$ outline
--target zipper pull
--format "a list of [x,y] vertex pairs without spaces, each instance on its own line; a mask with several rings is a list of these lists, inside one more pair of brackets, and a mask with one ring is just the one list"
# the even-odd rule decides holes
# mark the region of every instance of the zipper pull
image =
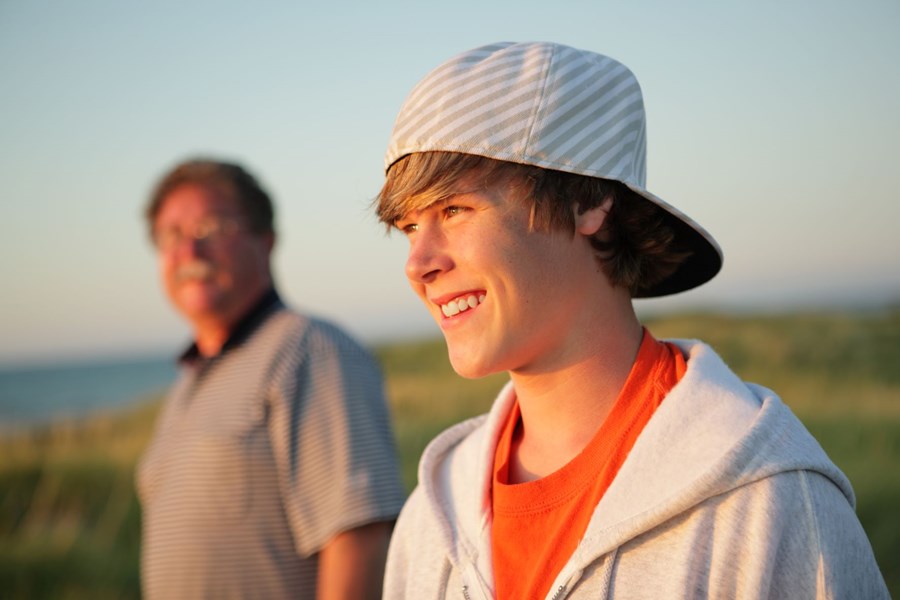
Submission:
[[557,590],[555,594],[552,596],[551,600],[561,600],[565,595],[566,589],[566,585],[561,585]]

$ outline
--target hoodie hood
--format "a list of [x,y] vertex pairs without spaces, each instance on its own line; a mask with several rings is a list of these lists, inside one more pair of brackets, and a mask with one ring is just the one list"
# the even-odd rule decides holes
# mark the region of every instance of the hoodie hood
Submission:
[[[564,581],[597,558],[712,497],[781,472],[802,470],[820,473],[834,483],[853,507],[856,502],[849,482],[784,403],[769,389],[741,382],[709,346],[696,341],[674,340],[687,358],[687,371],[654,413],[595,512],[584,537],[557,581]],[[516,397],[510,382],[500,393],[489,414],[460,423],[437,437],[425,450],[419,468],[420,489],[440,526],[440,540],[453,566],[464,573],[472,567],[487,589],[493,589],[490,549],[490,499],[491,467],[499,434]]]

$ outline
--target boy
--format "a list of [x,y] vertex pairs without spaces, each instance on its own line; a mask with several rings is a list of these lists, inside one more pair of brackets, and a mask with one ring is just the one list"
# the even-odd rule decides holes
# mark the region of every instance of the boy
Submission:
[[694,341],[658,342],[639,324],[631,298],[667,295],[702,285],[721,269],[719,245],[699,225],[645,189],[645,122],[640,88],[628,68],[607,57],[551,43],[500,44],[475,49],[441,64],[412,91],[398,115],[386,158],[387,179],[377,199],[379,219],[408,236],[407,278],[443,330],[453,368],[467,378],[506,370],[511,378],[487,415],[461,423],[438,436],[422,455],[418,486],[402,512],[391,544],[385,582],[385,598],[477,598],[888,597],[871,548],[853,511],[854,497],[848,481],[772,391],[738,380],[707,345]]

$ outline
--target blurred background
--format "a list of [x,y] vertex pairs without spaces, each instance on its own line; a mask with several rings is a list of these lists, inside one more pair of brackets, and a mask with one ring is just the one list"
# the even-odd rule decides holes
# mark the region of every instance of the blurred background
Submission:
[[374,341],[435,331],[409,291],[402,270],[405,241],[385,236],[368,208],[383,179],[383,153],[397,111],[412,86],[433,67],[458,52],[497,40],[551,40],[608,54],[630,66],[643,86],[648,116],[648,188],[696,219],[720,241],[727,257],[722,275],[693,294],[646,303],[651,310],[690,306],[740,308],[880,303],[900,293],[899,168],[900,6],[894,0],[726,3],[467,1],[432,6],[417,2],[300,3],[156,2],[144,6],[108,0],[31,2],[0,1],[0,177],[3,191],[0,225],[0,275],[4,284],[0,314],[0,362],[9,363],[169,351],[186,340],[186,329],[161,296],[141,212],[152,183],[172,164],[190,155],[211,154],[241,161],[259,176],[278,202],[280,239],[274,262],[279,286],[293,303],[338,320],[362,337]]
[[[648,117],[648,188],[706,226],[725,249],[725,268],[714,281],[689,294],[637,303],[639,311],[660,334],[709,338],[741,375],[777,389],[849,474],[860,498],[860,513],[889,581],[900,582],[900,538],[898,460],[900,456],[900,235],[900,168],[900,68],[900,4],[892,0],[727,3],[601,2],[509,0],[431,4],[399,0],[318,4],[266,1],[249,4],[217,1],[133,3],[0,0],[0,493],[0,587],[19,597],[124,597],[137,595],[136,553],[139,512],[132,493],[131,468],[150,431],[160,392],[174,376],[172,358],[190,337],[162,295],[142,213],[149,190],[163,171],[188,156],[209,155],[242,162],[276,198],[279,239],[274,259],[276,282],[289,303],[342,324],[378,351],[386,370],[408,487],[423,443],[448,422],[485,409],[501,380],[461,381],[450,373],[435,326],[409,290],[402,270],[407,244],[375,223],[369,205],[383,179],[383,153],[394,118],[409,89],[432,68],[458,52],[493,41],[551,40],[607,54],[630,66],[643,86]],[[421,399],[422,381],[445,376],[445,400]]]

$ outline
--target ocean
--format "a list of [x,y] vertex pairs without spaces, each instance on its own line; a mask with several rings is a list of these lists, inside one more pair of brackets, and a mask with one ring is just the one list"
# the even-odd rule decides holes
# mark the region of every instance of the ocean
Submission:
[[0,368],[0,430],[70,418],[79,418],[103,410],[125,408],[162,392],[175,380],[176,366],[173,357],[122,360],[108,360],[60,366],[33,366],[17,368]]

